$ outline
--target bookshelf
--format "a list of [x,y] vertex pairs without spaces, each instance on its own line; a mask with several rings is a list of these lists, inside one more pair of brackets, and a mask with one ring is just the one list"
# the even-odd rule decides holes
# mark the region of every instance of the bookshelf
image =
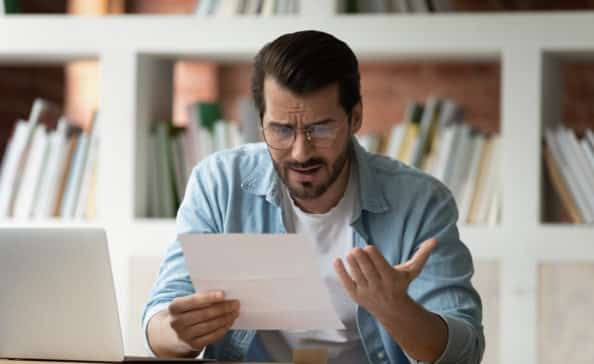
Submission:
[[[62,16],[24,15],[0,17],[0,34],[19,35],[4,38],[0,50],[0,63],[59,62],[75,59],[97,59],[101,65],[101,111],[99,125],[104,147],[100,149],[100,166],[98,184],[98,218],[88,223],[64,223],[68,226],[98,225],[107,228],[127,350],[132,353],[143,353],[143,346],[139,318],[139,305],[157,271],[159,258],[174,237],[175,225],[171,219],[144,219],[139,212],[144,202],[141,182],[146,128],[155,116],[167,110],[170,119],[172,61],[178,59],[194,59],[236,63],[247,63],[261,46],[282,33],[305,29],[318,29],[330,32],[348,43],[363,62],[450,61],[479,61],[500,63],[500,125],[502,140],[503,207],[501,223],[497,227],[461,226],[461,235],[475,257],[479,289],[485,299],[485,320],[488,341],[486,363],[529,363],[546,362],[563,350],[573,362],[589,362],[594,355],[589,346],[569,351],[570,341],[563,341],[564,348],[552,341],[551,328],[541,323],[540,315],[552,310],[539,304],[555,292],[543,288],[543,279],[567,266],[564,282],[582,287],[591,303],[594,299],[591,282],[576,274],[594,271],[594,226],[541,223],[541,190],[542,186],[541,145],[543,126],[559,119],[561,91],[559,73],[559,59],[594,59],[594,12],[570,13],[565,12],[494,14],[337,15],[332,3],[302,0],[299,15],[276,18],[245,17],[224,19],[200,19],[187,15],[161,16],[121,16],[90,18]],[[594,330],[565,327],[565,335],[594,340]],[[2,225],[63,225],[57,221],[30,222],[7,221]],[[574,323],[576,318],[557,310],[559,322]],[[560,296],[549,302],[567,301],[570,305],[570,297]]]

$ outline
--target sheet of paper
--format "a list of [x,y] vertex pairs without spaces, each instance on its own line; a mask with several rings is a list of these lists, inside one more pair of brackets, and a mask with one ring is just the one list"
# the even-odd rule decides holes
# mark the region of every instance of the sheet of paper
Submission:
[[232,329],[291,330],[345,329],[332,304],[329,293],[320,275],[316,262],[312,244],[305,237],[295,234],[184,234],[179,236],[187,266],[196,291],[224,290],[227,299],[238,299],[241,305],[240,314]]

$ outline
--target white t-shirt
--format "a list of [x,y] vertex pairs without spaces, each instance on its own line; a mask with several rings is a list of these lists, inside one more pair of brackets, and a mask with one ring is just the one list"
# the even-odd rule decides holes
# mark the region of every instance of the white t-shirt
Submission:
[[325,283],[329,289],[331,300],[346,330],[315,330],[293,331],[263,331],[259,333],[265,347],[274,361],[292,361],[292,351],[297,348],[320,347],[328,348],[330,364],[366,363],[367,359],[357,330],[355,318],[356,312],[356,305],[343,287],[333,267],[334,258],[340,257],[344,259],[346,254],[353,246],[353,230],[351,223],[358,204],[357,194],[358,188],[357,174],[354,170],[354,165],[351,165],[351,171],[347,188],[343,197],[335,207],[323,214],[313,214],[302,211],[294,202],[285,188],[283,195],[284,222],[288,232],[293,232],[305,235],[314,243],[317,261]]

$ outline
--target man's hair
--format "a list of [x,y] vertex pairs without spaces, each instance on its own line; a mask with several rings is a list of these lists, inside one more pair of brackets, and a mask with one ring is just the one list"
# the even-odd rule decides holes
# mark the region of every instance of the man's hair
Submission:
[[285,34],[267,44],[259,51],[254,60],[251,84],[252,95],[260,116],[261,122],[266,108],[264,96],[264,81],[267,76],[274,78],[279,84],[298,95],[303,95],[320,89],[337,82],[339,102],[349,117],[354,106],[361,101],[360,86],[360,75],[356,56],[346,43],[329,34],[319,31],[308,30]]

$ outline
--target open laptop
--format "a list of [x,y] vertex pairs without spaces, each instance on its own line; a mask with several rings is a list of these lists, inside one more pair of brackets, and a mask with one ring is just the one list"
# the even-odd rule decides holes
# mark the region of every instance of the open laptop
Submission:
[[[0,358],[114,362],[131,361],[151,361],[155,358],[125,357],[106,234],[105,230],[98,228],[0,228]],[[171,361],[199,361],[185,359]]]

